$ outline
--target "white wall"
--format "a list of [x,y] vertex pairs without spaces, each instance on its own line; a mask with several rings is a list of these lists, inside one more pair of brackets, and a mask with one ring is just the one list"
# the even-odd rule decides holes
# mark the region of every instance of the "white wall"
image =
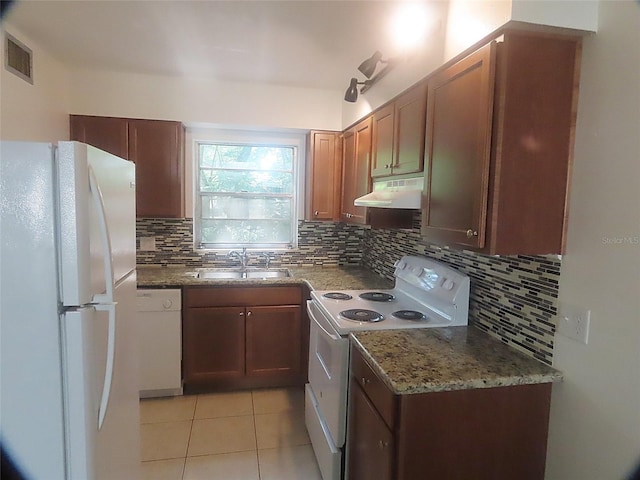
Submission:
[[573,0],[569,1],[565,0],[513,0],[512,5],[512,9],[511,20],[565,28],[569,28],[593,32],[597,31],[598,23],[598,0]]
[[547,26],[577,29],[585,31],[596,31],[598,0],[450,0],[448,4],[443,1],[439,12],[441,23],[440,28],[414,57],[399,65],[387,76],[378,82],[355,103],[343,103],[342,128],[345,128],[385,103],[420,79],[426,76],[450,60],[508,23],[513,22],[534,23]]
[[[56,141],[69,139],[69,122],[68,118],[69,96],[69,71],[59,62],[43,50],[28,37],[7,23],[2,30],[2,46],[0,50],[0,140]],[[4,34],[5,30],[33,51],[33,85],[4,69]]]
[[73,93],[70,109],[71,113],[93,115],[175,120],[191,123],[202,123],[241,127],[257,127],[341,130],[341,91],[312,89],[249,83],[227,82],[203,78],[162,76],[83,70],[74,70],[71,85]]
[[640,55],[640,2],[628,1],[600,1],[598,34],[585,38],[584,45],[573,178],[570,204],[567,254],[563,257],[559,301],[591,309],[590,343],[583,345],[556,334],[554,365],[564,373],[565,381],[553,389],[548,455],[547,478],[551,480],[587,480],[622,479],[635,462],[640,460]]

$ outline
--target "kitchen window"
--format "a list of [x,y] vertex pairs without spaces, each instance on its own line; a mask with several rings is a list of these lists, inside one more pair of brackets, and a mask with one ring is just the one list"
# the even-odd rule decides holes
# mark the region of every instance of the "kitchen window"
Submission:
[[297,190],[296,170],[298,151],[297,145],[218,142],[197,142],[196,214],[195,231],[198,247],[206,249],[219,249],[245,247],[252,248],[288,248],[295,245],[297,230],[296,194]]

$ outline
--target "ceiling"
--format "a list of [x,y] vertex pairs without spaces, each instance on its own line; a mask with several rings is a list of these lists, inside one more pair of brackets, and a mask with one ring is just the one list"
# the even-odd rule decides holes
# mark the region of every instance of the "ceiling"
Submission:
[[8,13],[7,20],[69,67],[161,75],[213,77],[224,80],[255,82],[328,89],[346,89],[351,76],[363,79],[356,66],[378,49],[387,57],[396,55],[389,33],[389,23],[400,1],[332,0],[193,1],[189,0],[156,1],[49,1],[19,0]]

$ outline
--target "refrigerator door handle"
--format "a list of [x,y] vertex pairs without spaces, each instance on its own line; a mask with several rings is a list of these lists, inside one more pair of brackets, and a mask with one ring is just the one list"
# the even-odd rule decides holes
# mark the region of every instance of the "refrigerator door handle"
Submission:
[[104,381],[98,415],[98,430],[100,430],[104,422],[109,400],[113,376],[115,356],[116,303],[106,304],[93,305],[97,311],[108,311],[108,329],[107,350]]
[[92,301],[95,303],[109,303],[113,302],[113,294],[114,280],[113,263],[110,236],[106,216],[103,198],[99,185],[92,167],[88,166],[90,190],[98,215],[98,219],[100,226],[100,232],[104,249],[104,266],[106,289],[104,294],[94,294]]

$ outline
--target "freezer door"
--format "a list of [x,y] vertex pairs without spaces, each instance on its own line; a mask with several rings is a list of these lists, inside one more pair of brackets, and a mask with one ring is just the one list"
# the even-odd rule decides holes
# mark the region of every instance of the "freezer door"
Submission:
[[64,347],[63,370],[65,389],[65,415],[67,419],[67,452],[68,478],[103,480],[119,478],[137,478],[140,458],[139,449],[139,408],[137,390],[137,364],[135,316],[135,273],[125,278],[115,289],[116,304],[100,305],[69,311],[62,318]]
[[58,142],[58,179],[60,248],[63,304],[67,306],[78,306],[97,301],[111,301],[113,285],[135,268],[135,167],[133,163],[112,155],[90,146],[75,142]]

